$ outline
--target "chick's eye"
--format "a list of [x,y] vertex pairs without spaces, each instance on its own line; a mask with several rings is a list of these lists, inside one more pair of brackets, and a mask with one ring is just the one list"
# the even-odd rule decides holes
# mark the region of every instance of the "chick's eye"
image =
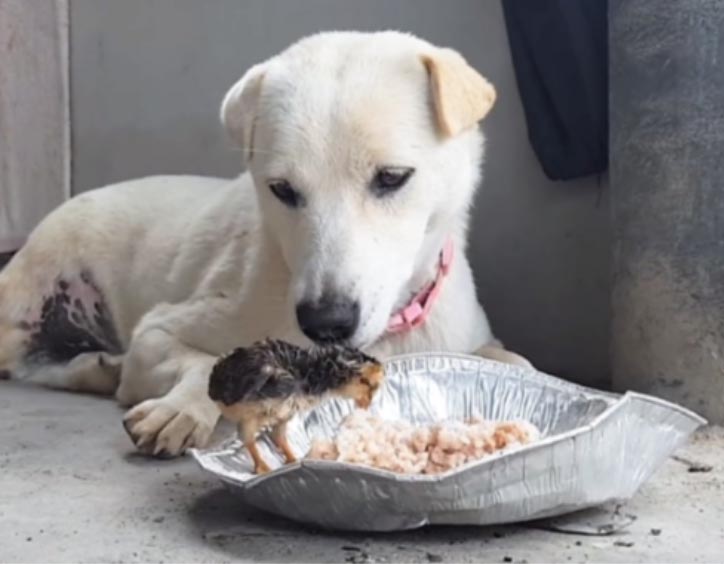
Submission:
[[403,187],[414,173],[415,169],[410,167],[383,167],[378,170],[375,175],[372,182],[372,191],[379,196],[384,196],[394,192]]
[[295,190],[287,180],[273,180],[268,183],[269,188],[277,199],[290,208],[297,208],[302,206],[306,203],[303,197],[297,190]]

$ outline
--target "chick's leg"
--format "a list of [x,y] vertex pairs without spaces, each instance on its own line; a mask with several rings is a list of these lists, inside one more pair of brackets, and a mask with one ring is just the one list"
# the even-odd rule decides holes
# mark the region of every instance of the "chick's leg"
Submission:
[[256,441],[258,430],[257,426],[252,423],[247,421],[239,424],[238,431],[243,443],[253,460],[255,465],[255,474],[261,474],[269,472],[271,469],[263,459],[258,449]]
[[284,456],[287,464],[295,463],[297,460],[287,440],[286,430],[287,422],[285,421],[272,428],[272,439],[277,447],[278,447]]

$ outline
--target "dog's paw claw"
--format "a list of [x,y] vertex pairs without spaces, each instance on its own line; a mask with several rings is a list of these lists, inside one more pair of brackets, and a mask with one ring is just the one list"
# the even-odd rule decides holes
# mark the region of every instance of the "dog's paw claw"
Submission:
[[214,425],[192,408],[188,409],[178,409],[164,399],[160,398],[145,401],[131,409],[125,416],[123,421],[124,427],[137,448],[140,452],[160,458],[171,458],[183,454],[188,448],[203,447],[209,439]]

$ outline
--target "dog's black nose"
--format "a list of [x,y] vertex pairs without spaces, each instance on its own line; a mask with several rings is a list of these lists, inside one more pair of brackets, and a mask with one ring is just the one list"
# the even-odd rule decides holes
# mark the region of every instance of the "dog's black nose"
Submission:
[[300,302],[296,309],[296,313],[299,325],[304,334],[315,342],[320,343],[344,341],[350,338],[356,330],[359,323],[360,310],[358,302],[334,297],[324,296],[319,302]]

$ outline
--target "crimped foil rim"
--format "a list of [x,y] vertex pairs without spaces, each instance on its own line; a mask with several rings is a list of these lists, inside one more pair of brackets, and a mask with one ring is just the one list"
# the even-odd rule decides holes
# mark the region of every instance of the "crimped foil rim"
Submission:
[[225,474],[219,474],[206,459],[208,455],[229,450],[232,444],[239,443],[234,439],[229,439],[215,448],[207,451],[192,448],[191,454],[200,466],[226,483],[248,490],[290,472],[296,472],[302,469],[314,472],[343,471],[366,476],[370,476],[392,482],[432,484],[454,480],[457,475],[463,472],[478,471],[504,458],[524,457],[527,453],[586,434],[625,407],[630,401],[641,401],[658,405],[677,412],[690,419],[698,426],[705,425],[707,421],[691,410],[659,398],[631,391],[621,394],[596,390],[579,384],[568,382],[530,368],[511,365],[470,355],[444,352],[428,352],[403,354],[391,357],[385,361],[385,365],[417,359],[453,359],[477,363],[482,368],[487,365],[508,375],[535,381],[568,393],[577,392],[594,399],[608,400],[610,404],[589,423],[564,432],[547,436],[538,441],[498,454],[474,461],[441,474],[431,475],[406,475],[371,467],[335,461],[313,460],[301,460],[295,463],[282,466],[266,474],[238,480]]

